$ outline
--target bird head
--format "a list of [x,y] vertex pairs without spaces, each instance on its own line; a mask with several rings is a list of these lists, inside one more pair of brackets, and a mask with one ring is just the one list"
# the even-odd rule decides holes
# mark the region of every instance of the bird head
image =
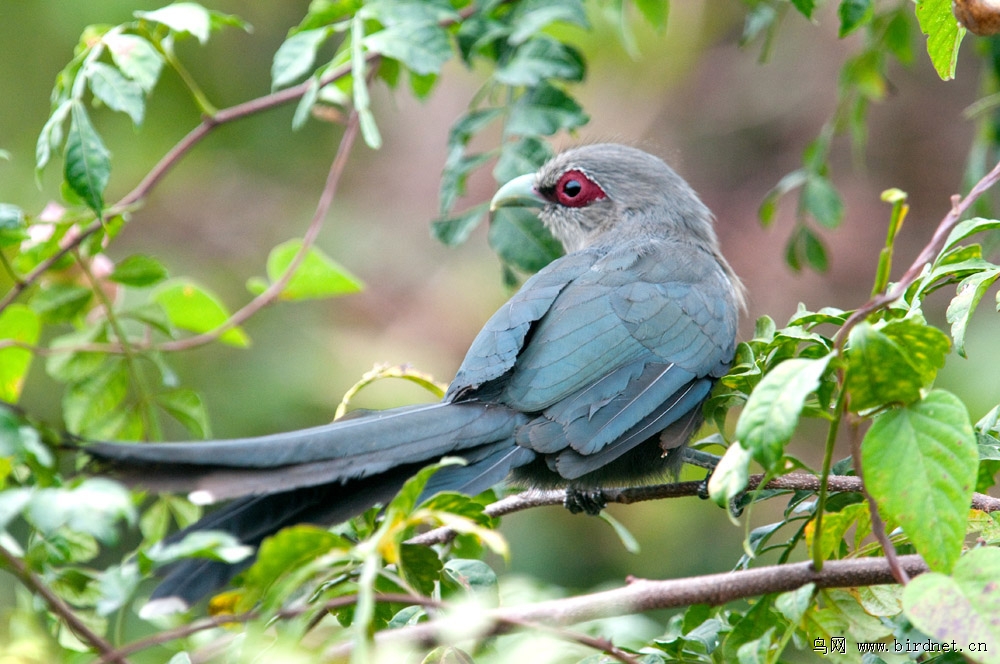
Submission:
[[712,227],[712,215],[687,183],[660,159],[639,149],[619,144],[592,144],[564,151],[547,162],[535,173],[514,178],[498,190],[491,202],[491,210],[513,206],[540,208],[539,218],[569,252],[607,242],[615,243],[633,238],[664,239],[670,238],[700,243],[709,251],[718,254],[718,243]]

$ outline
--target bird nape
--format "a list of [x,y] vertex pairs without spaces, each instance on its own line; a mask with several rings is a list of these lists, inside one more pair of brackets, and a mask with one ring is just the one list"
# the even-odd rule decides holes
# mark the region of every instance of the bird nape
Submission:
[[[568,150],[551,159],[538,172],[513,179],[498,190],[490,207],[531,206],[568,252],[533,276],[490,318],[470,348],[442,402],[381,411],[309,429],[255,438],[185,443],[91,443],[84,449],[127,481],[155,491],[187,491],[196,502],[233,501],[171,538],[176,541],[192,530],[225,530],[252,547],[282,528],[299,523],[335,524],[391,498],[413,472],[445,456],[462,457],[466,465],[442,467],[431,479],[425,494],[445,490],[476,494],[506,479],[518,485],[587,489],[634,484],[664,476],[678,466],[684,446],[701,421],[701,405],[733,359],[738,314],[743,304],[742,286],[719,250],[710,212],[685,181],[657,157],[621,144],[595,144]],[[234,564],[192,559],[172,566],[150,599],[164,609],[184,608],[222,587],[250,561]]]

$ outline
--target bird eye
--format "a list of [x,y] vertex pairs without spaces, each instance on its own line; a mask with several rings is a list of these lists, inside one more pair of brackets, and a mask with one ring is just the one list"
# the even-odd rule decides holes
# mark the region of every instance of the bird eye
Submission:
[[564,183],[562,190],[565,195],[570,198],[575,198],[582,190],[582,186],[579,181],[572,179]]
[[581,171],[577,170],[570,170],[562,174],[554,188],[554,202],[567,207],[582,207],[590,204],[596,200],[603,199],[607,197],[602,188]]

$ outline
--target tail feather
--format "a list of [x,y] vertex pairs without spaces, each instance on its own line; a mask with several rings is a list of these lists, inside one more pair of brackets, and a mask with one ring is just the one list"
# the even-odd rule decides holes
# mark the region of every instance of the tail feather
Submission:
[[512,440],[514,430],[526,417],[506,407],[478,403],[443,403],[383,411],[306,430],[260,437],[207,442],[134,444],[99,442],[87,445],[86,452],[110,464],[124,481],[157,491],[190,491],[194,502],[207,503],[248,495],[260,495],[378,475],[402,464],[425,462],[450,453],[460,453],[492,442]]
[[[406,465],[374,477],[342,484],[338,482],[262,496],[250,496],[233,502],[213,512],[191,526],[171,536],[166,542],[178,541],[192,531],[219,530],[230,533],[243,543],[257,548],[264,538],[288,526],[303,523],[330,525],[350,519],[376,504],[388,502],[399,490],[405,481],[420,468],[420,464]],[[253,556],[234,564],[217,561],[198,559],[185,560],[165,568],[166,575],[154,591],[143,611],[147,615],[187,609],[202,598],[223,588],[233,576],[250,566],[257,557]]]

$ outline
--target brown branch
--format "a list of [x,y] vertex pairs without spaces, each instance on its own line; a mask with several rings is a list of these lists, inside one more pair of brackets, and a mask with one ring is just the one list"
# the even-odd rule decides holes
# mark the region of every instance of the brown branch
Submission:
[[[673,483],[617,489],[603,489],[600,494],[606,503],[629,504],[646,501],[699,495],[701,481],[686,481]],[[529,490],[502,499],[485,507],[484,512],[491,517],[498,517],[536,507],[562,505],[566,496],[566,490]],[[761,488],[765,475],[757,474],[749,476],[747,490],[751,491],[760,488],[772,490],[793,490],[820,491],[821,477],[805,473],[793,473],[771,479]],[[458,534],[445,526],[431,530],[409,539],[408,543],[427,545],[447,543]],[[828,488],[830,492],[863,492],[862,480],[855,476],[834,475],[829,477]],[[991,512],[1000,510],[1000,499],[982,493],[974,493],[971,502],[971,507],[980,511]]]
[[[506,633],[523,622],[562,626],[608,617],[699,604],[719,605],[764,594],[792,591],[812,582],[819,588],[854,587],[894,583],[894,577],[885,558],[859,558],[827,562],[822,572],[816,572],[810,562],[787,564],[674,580],[633,580],[627,585],[617,589],[523,606],[484,611],[474,633],[468,633],[469,618],[467,614],[454,618],[446,617],[410,627],[381,632],[374,637],[377,645],[417,645],[424,648],[456,641],[463,632],[471,639],[477,640]],[[920,555],[906,555],[898,561],[911,576],[928,571]],[[347,657],[352,647],[348,642],[329,652],[331,658]]]
[[6,568],[24,585],[35,594],[42,598],[49,607],[80,640],[102,654],[102,660],[108,662],[118,662],[122,664],[129,664],[125,655],[117,653],[113,645],[90,628],[65,601],[53,592],[44,581],[28,568],[22,560],[4,546],[0,546],[0,555]]

